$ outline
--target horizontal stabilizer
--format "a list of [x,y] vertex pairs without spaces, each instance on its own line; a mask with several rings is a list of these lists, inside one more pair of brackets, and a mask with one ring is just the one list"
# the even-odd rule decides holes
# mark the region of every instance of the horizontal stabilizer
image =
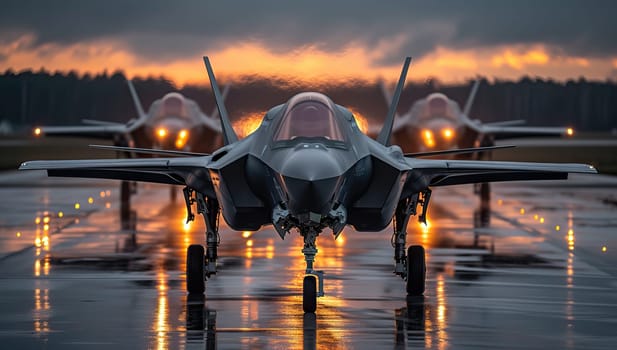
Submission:
[[87,119],[83,119],[81,120],[83,124],[92,125],[98,125],[113,126],[124,125],[124,124],[113,122],[97,120]]

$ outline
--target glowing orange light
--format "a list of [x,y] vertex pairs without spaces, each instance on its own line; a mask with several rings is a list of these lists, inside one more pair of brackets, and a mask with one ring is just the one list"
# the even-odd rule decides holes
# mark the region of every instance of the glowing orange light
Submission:
[[60,212],[57,213],[59,214],[57,214],[59,218],[61,218],[65,215],[64,214],[61,210]]
[[336,237],[336,244],[340,246],[340,245],[344,245],[345,241],[345,238],[343,233],[341,231],[341,233],[338,237],[337,239]]
[[182,149],[186,144],[186,139],[178,138],[175,142],[175,147],[178,149]]
[[234,130],[235,130],[240,138],[243,138],[248,136],[258,129],[261,124],[264,114],[263,112],[254,112],[246,114],[239,119],[234,122],[233,125]]
[[50,222],[50,218],[47,216],[46,215],[43,219],[43,223],[46,224]]
[[540,223],[544,223],[545,220],[542,216],[540,219]]
[[539,217],[536,213],[534,216],[534,220],[538,220]]
[[111,203],[110,202],[106,202],[105,206],[107,209],[111,208]]
[[428,130],[423,130],[422,134],[424,141],[425,145],[430,148],[431,148],[435,146],[435,142],[433,138],[433,134],[432,131]]
[[168,132],[167,131],[165,128],[158,128],[156,132],[157,136],[160,138],[164,138],[166,137]]
[[500,206],[503,204],[503,200],[501,199],[499,199],[497,203],[498,203],[499,207]]
[[566,132],[568,136],[573,136],[574,132],[573,128],[567,128]]
[[36,225],[40,224],[41,220],[40,217],[36,217],[35,220],[35,224],[38,224]]
[[253,245],[253,240],[247,240],[246,245],[248,247],[252,247]]
[[105,191],[101,191],[100,193],[100,197],[103,198],[105,197]]
[[525,209],[523,208],[521,208],[519,212],[520,212],[521,215],[525,214]]
[[44,224],[43,229],[44,231],[48,231],[49,229],[49,225],[48,224]]
[[188,141],[188,137],[189,135],[188,131],[183,129],[178,134],[177,138],[175,142],[175,146],[177,149],[181,149],[185,146]]
[[368,132],[369,126],[368,119],[354,108],[348,107],[347,107],[352,113],[356,122],[357,125],[361,132],[366,134]]
[[17,232],[16,235],[18,238],[21,237],[21,232]]
[[251,236],[251,232],[249,231],[243,231],[242,236],[244,238],[249,238]]
[[41,128],[38,128],[38,127],[34,129],[34,135],[39,136],[40,136],[42,132]]
[[448,128],[442,131],[443,137],[449,140],[454,137],[454,131],[452,129]]

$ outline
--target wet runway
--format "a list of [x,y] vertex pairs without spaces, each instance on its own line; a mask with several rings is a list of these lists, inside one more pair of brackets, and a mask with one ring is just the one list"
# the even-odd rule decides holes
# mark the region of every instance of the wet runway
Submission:
[[182,202],[171,203],[168,187],[140,184],[132,200],[133,222],[122,223],[119,214],[119,182],[98,180],[50,179],[37,172],[0,174],[0,343],[3,348],[142,348],[273,349],[492,348],[543,348],[614,349],[617,337],[617,178],[602,176],[573,176],[569,181],[493,184],[490,201],[481,204],[471,185],[434,189],[427,228],[413,221],[408,228],[411,242],[427,246],[427,290],[423,298],[406,299],[404,282],[392,274],[394,252],[390,245],[390,230],[379,233],[359,233],[347,228],[336,242],[328,232],[319,236],[316,268],[326,271],[325,298],[319,298],[317,315],[302,314],[301,293],[304,265],[301,236],[281,241],[271,227],[257,232],[233,232],[222,224],[219,274],[207,282],[205,299],[186,297],[184,276],[185,252],[189,244],[204,242],[204,226],[199,219],[191,225],[184,225],[185,210]]

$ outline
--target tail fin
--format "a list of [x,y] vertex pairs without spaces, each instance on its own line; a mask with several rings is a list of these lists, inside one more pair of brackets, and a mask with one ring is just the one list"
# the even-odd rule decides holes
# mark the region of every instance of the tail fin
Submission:
[[469,113],[473,104],[476,94],[480,84],[480,80],[479,78],[475,80],[474,85],[473,85],[463,110],[463,114],[466,116],[469,116]]
[[134,87],[132,83],[132,81],[127,79],[127,83],[138,115],[138,119],[142,119],[146,118],[146,115],[143,109],[142,105]]
[[405,82],[407,74],[408,69],[411,61],[411,57],[406,57],[401,73],[396,89],[391,102],[390,107],[382,128],[377,138],[377,142],[389,147],[391,133],[398,104]]
[[[224,88],[222,94],[222,98],[224,102],[226,99],[230,89],[231,85],[232,84],[226,84]],[[213,118],[218,118],[219,116],[218,106],[215,106],[215,107],[210,115],[212,119]]]
[[221,122],[221,128],[223,133],[224,143],[226,145],[233,143],[238,141],[238,137],[232,127],[224,104],[223,97],[219,88],[211,65],[208,56],[203,57],[211,85],[212,91],[213,91]]

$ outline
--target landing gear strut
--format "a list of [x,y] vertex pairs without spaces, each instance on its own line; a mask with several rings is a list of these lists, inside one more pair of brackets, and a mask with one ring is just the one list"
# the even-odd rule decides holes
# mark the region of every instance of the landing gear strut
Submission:
[[392,245],[394,249],[394,257],[395,263],[394,274],[398,275],[406,281],[406,288],[408,295],[416,296],[423,295],[425,288],[426,271],[425,252],[423,247],[418,245],[412,245],[405,252],[407,234],[406,229],[410,217],[416,214],[416,208],[419,203],[422,207],[422,211],[419,217],[420,222],[426,223],[426,211],[430,199],[431,191],[427,190],[408,198],[400,201],[397,206],[393,222],[394,226],[394,232],[392,238]]
[[217,252],[220,241],[219,231],[219,219],[220,207],[217,200],[208,198],[201,194],[187,187],[183,190],[185,201],[187,208],[187,223],[195,219],[191,208],[193,203],[197,202],[197,212],[203,216],[206,224],[206,249],[201,245],[190,245],[187,252],[187,268],[186,272],[187,280],[187,291],[191,294],[195,293],[199,294],[205,292],[205,280],[213,275],[217,274]]
[[306,274],[303,281],[303,311],[306,313],[314,313],[316,310],[317,302],[316,298],[324,295],[323,288],[323,271],[317,271],[313,269],[314,258],[318,251],[316,247],[316,239],[320,232],[315,227],[308,227],[300,230],[301,235],[304,237],[304,247],[301,252],[304,254],[307,267],[305,272]]

